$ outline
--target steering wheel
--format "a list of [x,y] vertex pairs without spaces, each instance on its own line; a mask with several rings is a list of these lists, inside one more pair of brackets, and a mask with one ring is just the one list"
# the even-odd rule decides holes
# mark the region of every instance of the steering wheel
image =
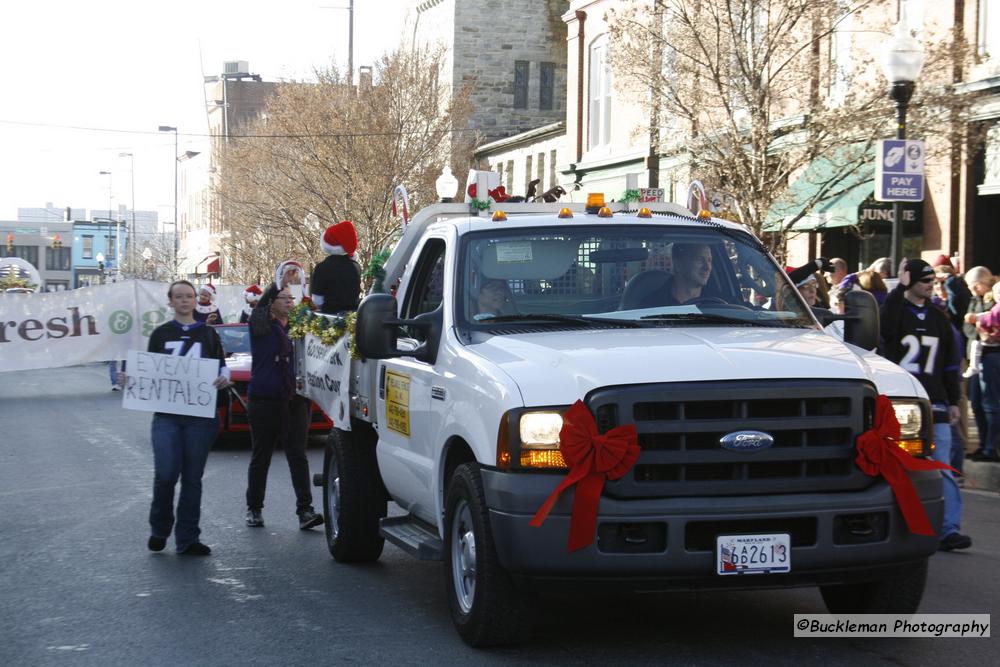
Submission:
[[724,308],[746,310],[753,310],[749,307],[744,305],[730,303],[718,297],[708,296],[704,296],[700,297],[697,297],[686,302],[684,305],[691,305],[720,307]]

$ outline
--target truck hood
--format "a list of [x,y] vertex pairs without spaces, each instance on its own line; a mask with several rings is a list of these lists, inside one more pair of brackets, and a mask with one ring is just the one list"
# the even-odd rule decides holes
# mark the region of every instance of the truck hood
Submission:
[[763,379],[820,378],[867,380],[888,396],[926,396],[923,390],[911,375],[887,360],[848,344],[818,330],[799,329],[686,327],[630,330],[589,330],[497,335],[467,348],[498,366],[518,384],[525,406],[569,405],[597,387],[644,383]]

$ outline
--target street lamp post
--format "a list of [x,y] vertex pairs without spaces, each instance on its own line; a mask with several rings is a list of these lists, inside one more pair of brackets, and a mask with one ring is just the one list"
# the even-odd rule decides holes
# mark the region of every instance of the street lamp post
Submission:
[[128,262],[130,269],[134,270],[135,256],[134,249],[136,228],[135,211],[134,184],[134,155],[130,152],[121,152],[118,157],[128,157],[130,161],[131,189],[131,228],[129,229],[127,245],[128,251]]
[[[109,197],[108,224],[108,232],[110,238],[111,230],[111,225],[114,220],[112,216],[113,189],[112,187],[113,179],[111,171],[99,171],[100,175],[104,175],[108,176]],[[120,224],[116,226],[115,237],[115,250],[114,257],[116,264],[120,267],[121,259],[120,236]],[[108,260],[112,258],[109,250]]]
[[177,269],[178,249],[179,242],[178,211],[178,131],[177,127],[161,125],[157,129],[162,132],[173,132],[175,136],[174,165],[174,219],[173,223],[174,229],[173,255],[174,273]]
[[[924,51],[921,43],[912,36],[902,21],[895,25],[893,37],[886,43],[881,55],[883,71],[887,80],[891,85],[891,96],[896,105],[896,139],[902,140],[906,139],[906,112],[924,61]],[[902,230],[901,207],[899,200],[893,203],[893,215],[891,233],[891,251],[890,255],[893,272],[897,271],[902,255]]]

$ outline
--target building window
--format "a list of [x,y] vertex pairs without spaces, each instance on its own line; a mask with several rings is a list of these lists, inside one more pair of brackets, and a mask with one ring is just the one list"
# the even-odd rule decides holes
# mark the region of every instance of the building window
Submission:
[[829,65],[827,92],[828,104],[832,107],[840,106],[844,102],[848,88],[848,78],[851,67],[853,14],[842,14],[836,18],[835,26],[830,36],[828,59]]
[[[46,248],[46,270],[71,270],[71,248],[63,247],[61,248]],[[48,284],[52,284],[50,280]]]
[[508,160],[506,164],[505,177],[506,182],[508,187],[513,191],[513,187],[514,181],[513,182],[514,173],[514,164],[513,160]]
[[537,154],[536,163],[536,174],[535,178],[537,178],[539,182],[536,189],[536,195],[541,193],[544,189],[545,179],[545,152],[541,152]]
[[527,155],[525,159],[525,172],[523,193],[526,193],[530,182],[532,179],[532,165],[533,159],[532,155]]
[[116,237],[106,236],[107,257],[106,259],[111,260],[116,259],[117,241]]
[[84,235],[82,238],[82,259],[93,259],[93,235]]
[[978,8],[977,47],[977,53],[981,60],[1000,59],[1000,0],[980,0]]
[[540,65],[539,82],[539,109],[544,110],[549,110],[553,109],[553,100],[555,72],[555,64],[551,62],[542,62]]
[[527,108],[528,98],[529,61],[515,61],[514,92],[514,108]]
[[69,285],[68,281],[50,280],[45,281],[46,291],[51,292],[64,291],[68,289]]
[[603,146],[609,143],[611,126],[610,117],[611,93],[611,72],[607,56],[607,40],[601,40],[593,45],[590,50],[589,113],[588,117],[589,133],[589,148],[592,149]]
[[25,260],[37,268],[38,266],[38,246],[16,245],[12,247],[11,252],[7,252],[7,246],[4,244],[0,246],[0,257],[15,257]]

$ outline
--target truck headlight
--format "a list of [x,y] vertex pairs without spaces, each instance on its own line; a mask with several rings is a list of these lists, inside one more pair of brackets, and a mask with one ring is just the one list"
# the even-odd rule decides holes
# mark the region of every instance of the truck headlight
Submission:
[[925,444],[922,436],[924,429],[924,409],[919,401],[893,400],[892,403],[896,417],[900,425],[900,438],[897,443],[900,448],[914,456],[923,456],[928,452],[925,452]]
[[518,426],[519,438],[519,462],[522,467],[535,468],[563,468],[567,467],[559,448],[559,434],[563,424],[562,413],[555,411],[524,412],[520,417]]

